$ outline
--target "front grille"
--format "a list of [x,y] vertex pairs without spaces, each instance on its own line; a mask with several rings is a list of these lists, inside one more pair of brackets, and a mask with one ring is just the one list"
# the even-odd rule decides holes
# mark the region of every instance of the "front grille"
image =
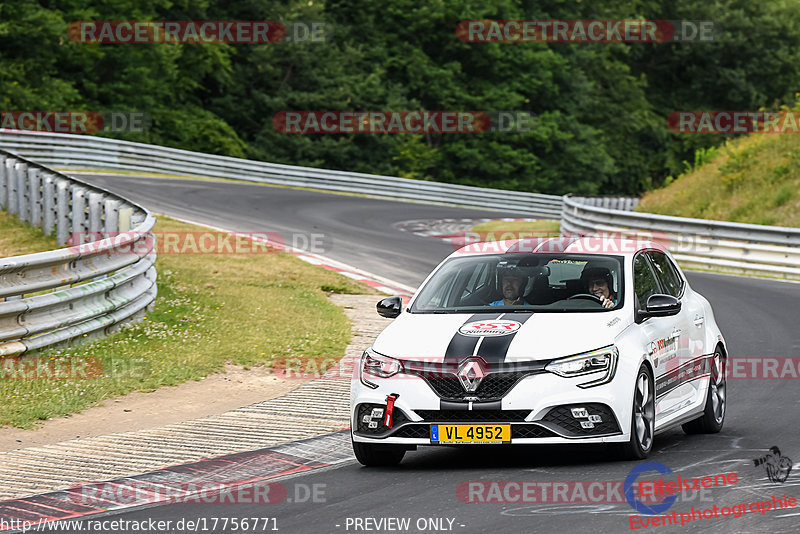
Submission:
[[498,423],[521,422],[530,414],[530,410],[414,410],[426,422],[465,422],[488,423]]
[[397,430],[393,435],[393,437],[415,438],[430,439],[430,427],[426,424],[407,424]]
[[504,372],[490,373],[484,377],[475,393],[466,392],[455,374],[422,375],[422,377],[439,397],[448,400],[460,400],[477,397],[481,401],[499,400],[507,394],[517,382],[529,375],[536,374],[536,371],[518,371],[514,372]]
[[557,434],[545,428],[535,425],[512,425],[512,439],[533,438],[558,437]]
[[[541,421],[550,423],[556,427],[564,434],[570,436],[585,436],[602,435],[620,433],[620,429],[612,410],[607,405],[599,403],[584,403],[558,406],[551,409]],[[577,418],[572,414],[572,408],[583,408],[587,411],[589,415],[599,415],[603,421],[599,423],[595,423],[593,428],[583,428],[580,423],[589,419],[585,417]]]

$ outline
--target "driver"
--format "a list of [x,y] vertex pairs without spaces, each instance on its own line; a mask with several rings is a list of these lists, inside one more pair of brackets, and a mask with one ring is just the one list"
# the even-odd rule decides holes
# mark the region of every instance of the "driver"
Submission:
[[498,269],[501,282],[500,286],[503,294],[503,299],[498,300],[490,303],[489,306],[503,306],[530,305],[522,297],[528,282],[528,277],[522,270],[515,266]]
[[581,281],[585,284],[588,289],[588,293],[594,295],[600,299],[601,305],[605,308],[612,308],[617,305],[617,295],[612,291],[613,283],[613,278],[609,269],[605,267],[585,267],[581,275]]

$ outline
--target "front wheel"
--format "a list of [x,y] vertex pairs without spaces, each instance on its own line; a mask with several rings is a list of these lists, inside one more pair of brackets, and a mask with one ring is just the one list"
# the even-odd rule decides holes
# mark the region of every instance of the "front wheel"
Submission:
[[649,370],[646,365],[642,364],[638,372],[633,397],[633,405],[630,428],[630,438],[628,442],[616,444],[618,456],[626,460],[639,460],[647,458],[652,449],[654,438],[654,431],[655,409],[653,379]]
[[703,414],[699,417],[682,425],[684,432],[690,434],[719,433],[723,427],[726,409],[727,394],[726,381],[726,360],[718,346],[715,350],[712,360],[708,390]]
[[405,447],[400,446],[366,443],[352,441],[353,450],[357,460],[363,465],[369,467],[389,467],[398,465],[402,460],[406,451]]

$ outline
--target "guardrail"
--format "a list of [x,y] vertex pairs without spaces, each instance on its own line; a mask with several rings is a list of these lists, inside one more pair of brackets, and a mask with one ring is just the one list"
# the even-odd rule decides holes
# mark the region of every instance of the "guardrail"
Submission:
[[[0,149],[0,208],[17,215],[20,220],[42,228],[44,235],[55,235],[59,246],[72,245],[57,250],[0,259],[0,356],[18,356],[30,351],[106,334],[124,322],[136,319],[154,300],[157,292],[153,227],[156,219],[147,210],[106,190],[92,186],[6,151]],[[100,236],[99,240],[81,244],[75,240],[89,235]]]
[[121,170],[223,178],[262,183],[355,193],[386,198],[499,210],[556,219],[561,215],[562,201],[560,196],[484,188],[377,175],[284,165],[200,153],[152,145],[82,135],[27,132],[0,129],[0,146],[46,165],[65,168]]
[[618,235],[652,236],[654,240],[666,245],[680,264],[685,268],[727,272],[747,275],[768,276],[800,280],[800,229],[667,216],[605,208],[591,205],[586,198],[567,195],[564,200],[560,231],[565,234],[579,233],[606,233]]

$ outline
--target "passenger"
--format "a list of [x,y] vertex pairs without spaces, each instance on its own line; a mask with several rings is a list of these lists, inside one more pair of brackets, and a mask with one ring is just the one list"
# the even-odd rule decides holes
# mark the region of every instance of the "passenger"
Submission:
[[514,266],[505,268],[500,271],[501,287],[504,298],[490,303],[489,306],[503,306],[530,305],[522,297],[528,282],[528,276],[522,272],[519,268]]

